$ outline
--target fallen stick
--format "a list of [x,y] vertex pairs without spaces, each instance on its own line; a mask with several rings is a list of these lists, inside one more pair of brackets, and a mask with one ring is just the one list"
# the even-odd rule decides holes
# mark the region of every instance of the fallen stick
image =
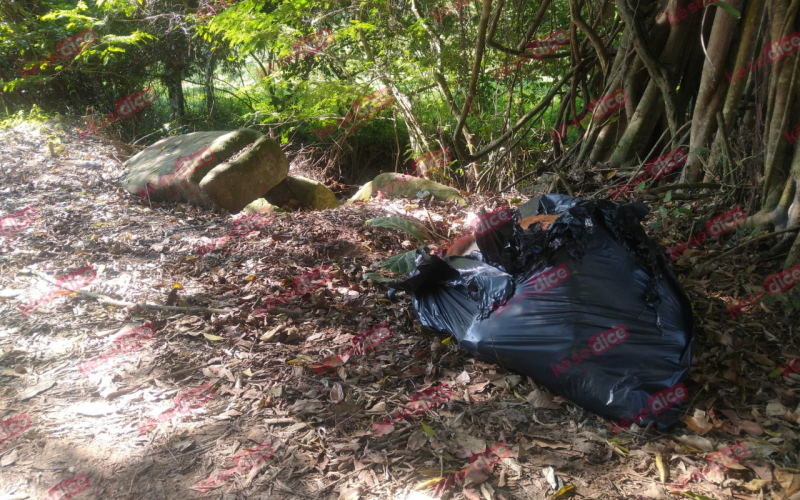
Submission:
[[[153,310],[178,311],[185,312],[207,312],[223,314],[233,312],[226,309],[222,309],[198,307],[192,307],[170,306],[144,303],[140,304],[114,299],[105,295],[79,290],[73,292],[98,300],[98,302],[121,307],[141,308]],[[43,279],[49,283],[58,286],[58,284],[49,276],[34,270],[26,271]]]

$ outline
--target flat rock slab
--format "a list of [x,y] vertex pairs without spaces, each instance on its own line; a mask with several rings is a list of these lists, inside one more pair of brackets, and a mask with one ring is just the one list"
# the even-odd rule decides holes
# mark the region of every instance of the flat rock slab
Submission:
[[285,209],[290,210],[301,208],[307,208],[313,210],[337,209],[339,205],[334,193],[324,185],[314,180],[300,176],[294,177],[289,176],[263,196],[268,201]]
[[363,201],[368,198],[377,196],[379,192],[386,197],[395,197],[400,196],[415,197],[419,191],[429,191],[436,200],[445,202],[455,200],[462,206],[466,206],[467,202],[456,189],[444,185],[431,180],[404,174],[388,173],[379,174],[373,181],[366,184],[352,197],[345,203],[348,205],[357,201]]
[[[215,196],[201,188],[200,184],[210,172],[249,145],[253,145],[264,135],[259,132],[249,129],[242,129],[231,132],[227,131],[196,132],[164,139],[150,146],[125,162],[124,166],[128,169],[129,173],[122,183],[124,189],[143,198],[158,201],[188,202],[204,206],[212,206],[216,204],[225,208],[238,204],[219,205],[217,198],[227,198],[219,193],[224,189],[216,185]],[[245,202],[241,206],[245,205],[263,193],[263,191]],[[274,181],[274,185],[282,181],[286,174]],[[271,183],[259,181],[259,184],[269,185]],[[279,147],[277,152],[285,160]],[[246,156],[246,152],[240,156],[237,161]],[[237,166],[246,162],[235,162]]]

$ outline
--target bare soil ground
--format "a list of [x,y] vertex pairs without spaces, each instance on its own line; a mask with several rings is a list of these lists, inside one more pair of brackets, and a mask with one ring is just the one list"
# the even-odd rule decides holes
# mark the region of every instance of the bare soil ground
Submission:
[[[423,482],[463,470],[472,454],[505,442],[513,454],[444,495],[471,499],[552,499],[554,492],[545,475],[549,466],[567,490],[556,498],[678,498],[665,486],[705,467],[708,453],[742,441],[748,456],[719,472],[710,471],[687,485],[683,498],[748,499],[799,497],[797,374],[774,377],[775,369],[797,357],[797,324],[794,310],[758,305],[732,320],[724,310],[745,279],[750,293],[780,264],[749,255],[721,262],[709,275],[682,279],[695,306],[698,336],[684,419],[668,434],[634,428],[615,437],[606,421],[538,388],[532,380],[471,359],[453,342],[420,327],[405,294],[396,303],[386,299],[387,285],[362,276],[379,260],[414,247],[403,233],[363,225],[371,217],[408,213],[451,238],[463,233],[467,213],[447,204],[420,208],[411,200],[381,201],[327,211],[278,214],[270,225],[233,241],[205,259],[198,259],[193,246],[232,230],[232,217],[186,205],[148,204],[119,188],[124,153],[94,138],[82,143],[74,132],[60,128],[22,125],[0,133],[0,212],[4,216],[32,205],[39,211],[38,221],[0,241],[0,422],[26,414],[31,427],[0,444],[0,500],[44,498],[55,485],[83,473],[91,485],[76,498],[149,499],[200,498],[197,483],[242,464],[242,453],[268,442],[275,455],[250,462],[203,495],[207,498],[429,499],[435,491]],[[218,314],[103,304],[96,298],[61,290],[55,299],[24,317],[17,307],[56,288],[42,277],[55,278],[90,264],[98,276],[82,290],[129,302],[225,310]],[[450,399],[421,415],[410,416],[387,435],[377,436],[371,423],[406,406],[416,393],[442,383],[453,388]],[[352,357],[346,365],[319,375],[308,367],[347,348],[352,337],[387,321],[394,336],[367,355]],[[104,361],[84,376],[78,366],[113,350],[117,336],[148,322],[155,326],[155,337]],[[287,298],[294,278],[327,264],[334,277],[308,295]],[[719,248],[700,256],[687,253],[676,268],[687,277],[698,259],[714,260]],[[186,406],[186,393],[207,383],[214,387],[213,398]],[[256,303],[282,297],[287,301],[262,316],[255,314]],[[499,198],[470,197],[473,206],[497,207]],[[665,244],[673,227],[653,235]],[[63,148],[47,146],[57,135]]]

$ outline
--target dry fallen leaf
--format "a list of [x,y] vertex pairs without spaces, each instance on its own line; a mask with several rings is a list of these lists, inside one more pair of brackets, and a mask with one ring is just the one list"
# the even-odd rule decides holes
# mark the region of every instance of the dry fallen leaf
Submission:
[[714,451],[714,447],[711,441],[705,438],[698,436],[691,436],[686,435],[676,438],[680,441],[698,450],[709,452]]
[[413,451],[417,451],[428,443],[428,436],[424,431],[420,429],[413,432],[408,440],[408,449]]
[[659,472],[660,482],[665,485],[669,478],[669,469],[665,465],[661,454],[657,454],[655,457],[655,462],[656,468]]
[[330,391],[330,398],[333,403],[337,404],[343,401],[345,397],[341,384],[337,382],[333,386]]
[[702,411],[696,408],[694,416],[687,416],[682,419],[689,427],[700,435],[704,435],[715,427],[709,422]]
[[0,467],[4,467],[15,464],[19,457],[18,450],[14,449],[11,453],[4,456],[0,462]]
[[558,409],[561,407],[553,401],[553,396],[539,389],[535,389],[526,396],[526,400],[535,408]]
[[774,472],[774,478],[783,489],[781,493],[781,498],[783,499],[787,498],[800,490],[800,474],[797,474],[797,469],[776,469]]

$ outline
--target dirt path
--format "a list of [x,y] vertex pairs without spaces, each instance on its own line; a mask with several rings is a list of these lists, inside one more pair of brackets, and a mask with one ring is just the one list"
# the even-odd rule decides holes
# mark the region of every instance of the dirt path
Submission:
[[[405,295],[395,304],[385,298],[386,285],[361,279],[375,261],[411,248],[397,232],[363,225],[368,218],[386,215],[386,202],[313,213],[278,214],[269,226],[232,241],[222,250],[200,260],[192,249],[205,238],[219,238],[232,229],[232,218],[188,206],[146,205],[117,186],[123,157],[110,146],[56,129],[50,130],[64,141],[62,153],[52,157],[43,131],[21,128],[0,132],[0,211],[4,216],[31,206],[38,212],[33,223],[0,242],[0,421],[14,420],[16,435],[0,444],[0,499],[44,498],[60,484],[84,499],[197,499],[204,484],[207,498],[428,499],[434,489],[411,490],[427,479],[459,472],[470,463],[470,456],[505,442],[511,456],[490,458],[490,474],[471,474],[472,487],[450,489],[458,498],[539,499],[553,494],[543,472],[548,466],[585,498],[667,498],[654,457],[661,452],[674,480],[705,464],[699,436],[684,427],[674,435],[692,434],[689,442],[651,432],[643,438],[627,432],[615,440],[607,422],[561,399],[525,400],[536,388],[532,381],[467,357],[457,346],[422,330]],[[717,448],[742,440],[752,445],[751,464],[734,471],[723,490],[709,476],[692,489],[717,498],[761,498],[756,491],[733,495],[732,486],[766,478],[779,491],[770,462],[797,468],[783,458],[797,442],[797,418],[764,417],[763,407],[777,397],[796,415],[797,394],[782,386],[764,385],[770,396],[730,382],[729,373],[708,376],[709,369],[734,361],[742,371],[751,360],[726,332],[724,341],[701,339],[698,357],[704,365],[691,377],[702,393],[685,411],[691,416],[713,398],[723,398],[740,415],[739,436],[720,424],[705,438]],[[229,313],[195,314],[111,306],[45,282],[91,266],[72,286],[127,302],[225,309]],[[366,354],[354,354],[342,368],[310,370],[350,346],[352,337],[386,322],[393,336]],[[419,412],[411,411],[384,436],[380,418],[413,404],[415,394],[447,383],[448,393]],[[294,280],[325,265],[331,269],[331,280],[319,274],[310,295],[294,296]],[[446,233],[452,221],[467,214],[440,205],[429,210],[437,232]],[[768,349],[778,354],[788,325],[776,323]],[[18,307],[44,295],[52,299],[23,314]]]

